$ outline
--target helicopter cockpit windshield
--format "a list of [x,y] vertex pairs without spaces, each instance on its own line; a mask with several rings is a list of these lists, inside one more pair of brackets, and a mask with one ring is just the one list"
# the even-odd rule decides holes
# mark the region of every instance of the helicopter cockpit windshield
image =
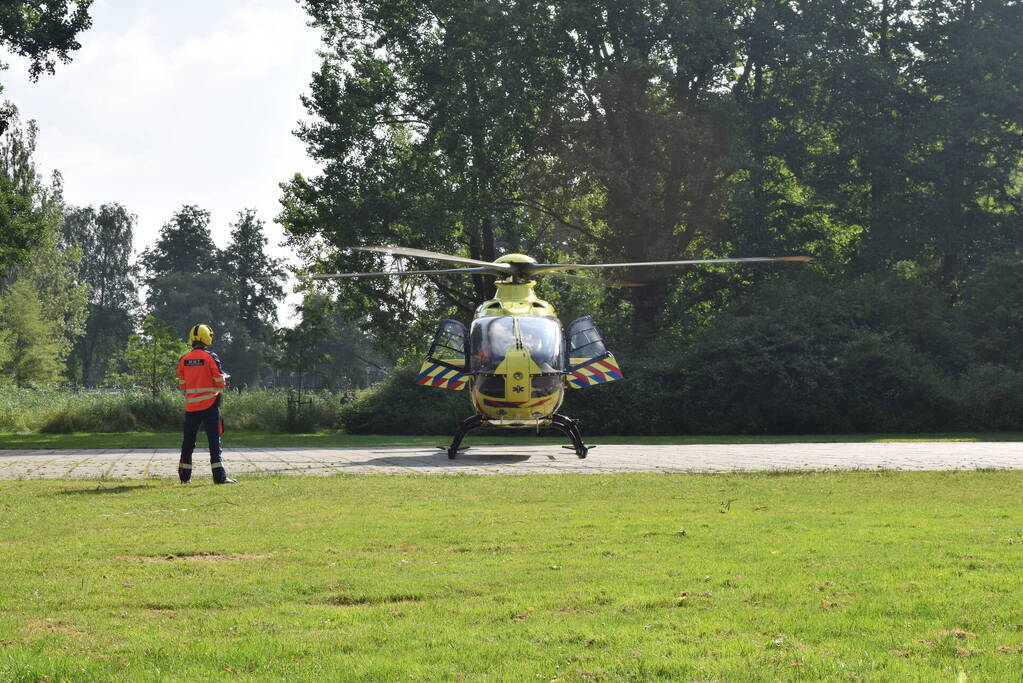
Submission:
[[530,356],[540,369],[541,373],[554,373],[563,371],[563,348],[561,328],[557,320],[553,318],[541,317],[518,317],[520,337],[525,348],[529,350]]
[[470,348],[471,370],[475,372],[492,373],[503,361],[509,349],[513,346],[515,341],[514,318],[510,317],[487,317],[475,319],[472,323],[470,333]]
[[493,373],[504,360],[509,350],[514,347],[516,340],[516,320],[520,339],[534,361],[543,373],[554,373],[563,371],[561,327],[556,319],[543,317],[526,317],[496,316],[475,319],[472,323],[470,334],[470,348],[471,372]]

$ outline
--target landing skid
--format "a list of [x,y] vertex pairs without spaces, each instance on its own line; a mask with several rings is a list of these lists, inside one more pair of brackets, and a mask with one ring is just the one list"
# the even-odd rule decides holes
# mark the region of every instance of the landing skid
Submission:
[[454,459],[460,450],[467,450],[459,447],[463,439],[468,432],[481,426],[482,424],[482,418],[478,415],[472,415],[462,421],[459,425],[455,435],[451,444],[446,450],[449,459]]
[[592,448],[584,444],[581,434],[576,422],[566,416],[559,414],[553,414],[550,427],[563,433],[572,441],[572,447],[564,446],[564,448],[571,448],[575,450],[577,456],[581,459],[587,458],[588,449]]
[[[584,444],[581,434],[576,422],[564,415],[554,414],[551,419],[550,427],[566,435],[572,441],[572,446],[564,446],[564,448],[572,449],[580,459],[586,458],[588,452],[591,447]],[[478,415],[473,415],[460,422],[451,444],[445,449],[449,459],[455,459],[459,452],[468,449],[460,446],[462,441],[468,432],[481,426],[484,420]]]

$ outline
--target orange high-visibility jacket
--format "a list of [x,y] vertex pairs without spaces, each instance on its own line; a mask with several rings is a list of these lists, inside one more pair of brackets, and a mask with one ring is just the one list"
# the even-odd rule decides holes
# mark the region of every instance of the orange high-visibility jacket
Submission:
[[197,348],[182,357],[179,361],[177,370],[179,387],[185,394],[186,411],[191,412],[205,410],[213,406],[225,387],[225,380],[219,359],[216,355],[203,349]]

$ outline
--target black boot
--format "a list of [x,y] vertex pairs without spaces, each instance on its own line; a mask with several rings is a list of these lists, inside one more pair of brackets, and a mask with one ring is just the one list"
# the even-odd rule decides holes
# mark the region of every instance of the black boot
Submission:
[[230,478],[227,473],[222,461],[221,461],[217,455],[217,459],[211,462],[214,484],[231,484],[238,482],[234,479]]
[[189,463],[179,463],[178,472],[179,479],[181,483],[185,484],[189,483],[191,477],[191,473],[192,465]]

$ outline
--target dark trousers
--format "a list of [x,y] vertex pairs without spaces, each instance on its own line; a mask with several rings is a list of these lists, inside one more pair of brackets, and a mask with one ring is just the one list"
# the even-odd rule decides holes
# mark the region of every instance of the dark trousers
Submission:
[[199,428],[201,426],[205,429],[209,446],[211,465],[214,481],[223,481],[227,476],[221,457],[220,430],[220,409],[219,402],[208,409],[201,411],[186,412],[183,431],[183,437],[179,467],[179,475],[184,482],[190,478],[192,463],[192,457]]

